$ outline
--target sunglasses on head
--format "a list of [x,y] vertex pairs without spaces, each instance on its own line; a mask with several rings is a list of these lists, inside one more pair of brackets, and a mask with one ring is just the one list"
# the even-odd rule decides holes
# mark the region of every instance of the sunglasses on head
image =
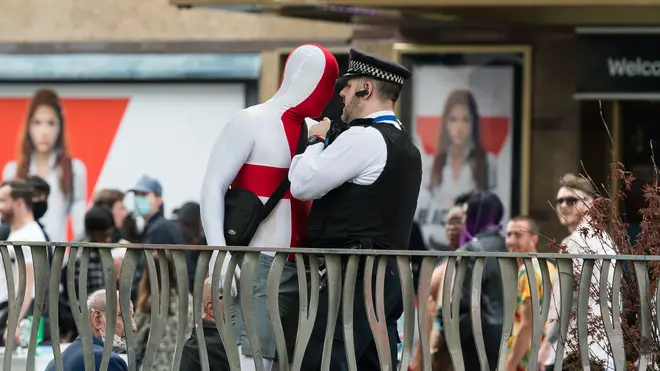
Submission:
[[563,204],[564,203],[568,206],[574,206],[580,199],[576,197],[563,197],[561,198],[557,198],[556,203],[557,206],[559,206]]

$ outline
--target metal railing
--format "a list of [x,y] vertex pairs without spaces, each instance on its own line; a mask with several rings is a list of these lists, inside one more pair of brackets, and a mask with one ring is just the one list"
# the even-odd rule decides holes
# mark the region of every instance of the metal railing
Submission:
[[[428,311],[436,309],[427,307],[431,279],[438,257],[449,257],[445,278],[441,314],[444,322],[446,343],[455,370],[464,370],[458,321],[460,296],[463,285],[467,258],[473,258],[471,318],[476,347],[483,369],[486,352],[480,327],[481,315],[479,302],[483,267],[487,259],[496,258],[501,273],[504,299],[503,328],[499,351],[498,370],[503,370],[516,307],[518,258],[531,268],[531,259],[552,260],[558,271],[561,291],[561,303],[572,303],[577,282],[577,319],[572,320],[572,306],[562,305],[559,315],[560,337],[556,357],[557,365],[561,364],[570,322],[577,321],[578,344],[584,365],[588,368],[588,315],[590,288],[595,264],[601,272],[600,305],[603,313],[612,313],[602,318],[617,371],[624,370],[626,363],[621,325],[621,284],[624,268],[620,262],[630,262],[636,278],[640,309],[638,317],[642,337],[650,338],[654,327],[660,327],[660,310],[651,306],[660,302],[660,290],[651,294],[648,263],[660,261],[660,256],[611,256],[589,255],[404,251],[290,248],[265,248],[261,251],[276,253],[268,278],[267,293],[268,312],[274,331],[280,370],[299,370],[317,313],[320,289],[318,258],[323,258],[327,272],[328,318],[321,370],[329,370],[332,337],[341,308],[345,346],[350,370],[357,370],[351,329],[356,277],[359,267],[364,273],[364,301],[372,334],[385,332],[383,290],[388,258],[396,260],[402,292],[404,320],[403,349],[399,366],[391,363],[388,336],[374,336],[382,370],[405,370],[412,357],[414,327],[417,322],[424,370],[431,370]],[[218,248],[202,246],[167,246],[124,244],[48,244],[55,248],[50,265],[44,243],[13,243],[14,246],[30,245],[35,274],[35,286],[33,323],[38,323],[48,302],[49,318],[57,318],[60,280],[66,249],[70,246],[66,279],[73,316],[82,342],[86,370],[95,370],[89,310],[85,304],[90,249],[99,249],[107,293],[117,292],[123,323],[131,329],[130,304],[132,282],[139,260],[144,257],[151,284],[151,293],[165,293],[151,302],[151,331],[142,364],[143,369],[148,370],[165,330],[169,300],[170,284],[167,274],[161,274],[158,281],[153,251],[157,253],[161,272],[166,271],[165,253],[170,252],[176,269],[179,315],[175,350],[171,370],[179,370],[186,335],[189,289],[185,250],[201,250],[196,269],[193,294],[194,320],[203,370],[212,370],[214,365],[209,365],[202,327],[202,289],[214,249],[219,251],[212,278],[212,298],[218,299],[221,285],[220,269],[228,251],[232,253],[222,287],[230,287],[234,271],[239,264],[241,268],[239,295],[246,331],[255,355],[256,370],[263,370],[255,324],[251,316],[254,279],[260,253],[251,248]],[[281,274],[290,253],[295,254],[300,301],[297,337],[293,354],[289,354],[278,310],[278,288]],[[25,259],[20,248],[15,249],[15,264],[6,242],[0,242],[0,249],[9,289],[8,333],[13,334],[17,327],[25,289]],[[530,285],[533,317],[530,370],[536,370],[536,359],[549,310],[550,278],[546,264],[541,264],[543,287],[542,302],[534,285]],[[230,305],[225,304],[223,312],[214,304],[215,324],[225,347],[231,370],[240,370],[236,331],[232,325]],[[58,371],[63,371],[58,321],[52,319],[49,323],[55,363]],[[136,371],[136,335],[126,330],[129,370]],[[39,326],[32,326],[27,358],[27,370],[33,370]],[[127,248],[117,282],[110,248]],[[414,289],[410,261],[414,256],[422,258],[417,294]],[[14,339],[8,335],[3,364],[3,370],[11,370]],[[78,248],[84,248],[80,258],[79,299],[75,295],[74,268]],[[107,294],[107,318],[117,317],[117,296]],[[113,345],[106,341],[100,370],[107,370]],[[112,338],[116,330],[114,321],[108,321],[106,338]],[[574,262],[581,262],[581,276],[574,282]],[[18,266],[17,293],[13,296],[15,282],[12,263]],[[638,369],[646,369],[646,362],[642,356]],[[616,259],[613,274],[611,270],[611,259]],[[415,309],[415,294],[420,305]],[[606,282],[612,282],[610,291]]]

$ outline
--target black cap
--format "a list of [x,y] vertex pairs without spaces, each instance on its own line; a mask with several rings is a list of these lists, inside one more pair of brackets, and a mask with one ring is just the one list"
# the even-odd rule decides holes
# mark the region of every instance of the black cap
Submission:
[[343,85],[352,77],[365,77],[387,82],[394,84],[398,86],[402,86],[405,80],[412,76],[411,71],[405,67],[399,64],[382,59],[376,56],[361,51],[357,49],[350,48],[350,59],[348,71],[338,79],[338,84]]

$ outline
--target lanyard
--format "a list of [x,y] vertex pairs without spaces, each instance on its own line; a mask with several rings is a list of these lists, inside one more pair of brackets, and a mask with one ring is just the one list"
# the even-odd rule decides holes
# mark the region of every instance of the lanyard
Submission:
[[372,123],[378,123],[382,122],[389,121],[396,123],[398,123],[396,116],[392,115],[382,115],[384,116],[379,116],[373,119]]

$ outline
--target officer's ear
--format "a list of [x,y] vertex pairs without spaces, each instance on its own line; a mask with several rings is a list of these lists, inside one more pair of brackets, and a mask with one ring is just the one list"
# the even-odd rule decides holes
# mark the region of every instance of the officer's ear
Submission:
[[367,99],[373,95],[374,93],[374,89],[375,87],[373,82],[367,79],[364,83],[364,88],[367,92],[364,96],[365,99]]

